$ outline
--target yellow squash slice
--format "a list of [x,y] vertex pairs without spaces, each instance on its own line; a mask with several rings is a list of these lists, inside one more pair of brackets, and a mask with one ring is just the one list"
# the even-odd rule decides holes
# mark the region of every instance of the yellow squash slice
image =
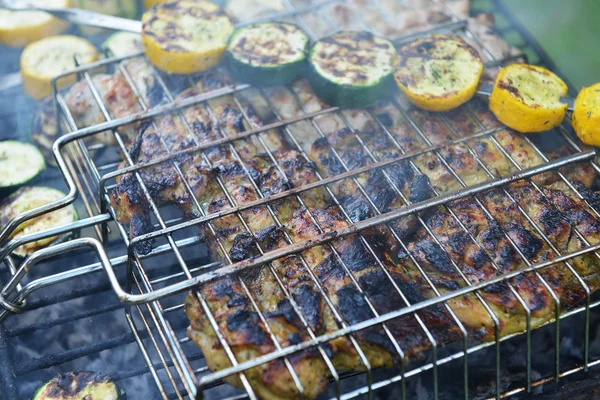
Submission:
[[550,71],[541,67],[525,64],[514,64],[503,68],[498,75],[490,99],[490,109],[502,123],[515,130],[524,133],[547,131],[559,125],[563,120],[567,110],[567,105],[559,99],[567,95],[568,87],[560,78]]
[[595,146],[600,146],[600,82],[593,85],[582,89],[575,100],[574,109],[571,120],[572,126],[579,137],[584,143]]
[[153,7],[153,6],[157,4],[166,1],[164,0],[143,0],[143,2],[145,9],[149,9]]
[[170,73],[187,74],[208,69],[216,65],[223,55],[230,37],[234,29],[232,22],[216,5],[207,1],[197,0],[171,0],[164,3],[160,3],[145,13],[142,18],[142,40],[147,57],[157,68]]
[[[67,29],[69,24],[44,12],[24,11],[9,11],[4,9],[0,9],[0,43],[12,47],[22,47],[28,44],[46,37],[59,34]],[[35,5],[49,7],[68,7],[70,4],[69,0],[28,0],[28,3]]]
[[397,85],[413,104],[422,109],[433,111],[446,111],[457,107],[472,98],[476,90],[483,68],[483,63],[476,50],[458,36],[434,35],[429,37],[418,39],[399,48],[396,69],[394,75]]
[[[74,55],[77,54],[84,65],[97,60],[99,55],[95,47],[85,39],[70,35],[61,35],[47,38],[33,43],[27,46],[22,53],[20,62],[22,79],[25,91],[28,95],[36,99],[40,99],[52,93],[51,81],[56,76],[75,67]],[[73,75],[59,80],[59,87],[75,82],[77,76]]]

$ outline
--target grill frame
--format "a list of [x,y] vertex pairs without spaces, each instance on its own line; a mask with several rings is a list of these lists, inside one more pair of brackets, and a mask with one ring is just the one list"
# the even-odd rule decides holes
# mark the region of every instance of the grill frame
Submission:
[[[120,300],[127,304],[126,311],[129,316],[132,311],[144,316],[143,306],[147,308],[146,314],[150,316],[151,322],[142,317],[144,327],[149,331],[152,322],[158,326],[160,339],[165,343],[168,356],[171,360],[175,358],[175,368],[184,384],[184,388],[189,394],[194,392],[194,379],[186,373],[185,368],[194,373],[198,371],[192,371],[168,322],[161,316],[173,309],[163,309],[159,302],[154,301],[177,292],[185,290],[200,282],[213,277],[205,274],[193,279],[190,273],[185,285],[174,286],[167,290],[150,290],[149,286],[150,282],[143,272],[143,266],[138,278],[135,274],[127,275],[132,279],[125,283],[125,291],[122,287],[113,271],[114,265],[125,263],[130,270],[133,266],[128,263],[133,257],[120,257],[109,261],[100,242],[89,238],[73,240],[67,244],[53,246],[35,255],[41,258],[50,255],[58,254],[64,251],[71,251],[80,246],[91,246],[99,255],[101,262],[70,271],[62,276],[52,276],[40,279],[27,285],[24,291],[17,286],[21,281],[26,270],[38,260],[34,258],[27,260],[29,264],[22,265],[19,272],[13,272],[13,279],[5,287],[0,298],[6,308],[14,307],[13,312],[23,311],[23,303],[29,294],[36,290],[40,282],[44,285],[52,285],[63,279],[71,279],[76,276],[98,271],[102,269],[107,273],[113,289],[119,296]],[[562,165],[591,159],[594,155],[594,151],[589,152],[581,152],[575,156],[570,156],[563,160],[549,163],[530,171],[526,170],[504,179],[489,182],[483,185],[471,187],[467,190],[457,192],[447,197],[437,197],[432,200],[400,212],[392,212],[381,220],[367,221],[373,225],[379,225],[387,218],[392,219],[411,212],[431,207],[437,204],[444,204],[455,198],[462,197],[497,186],[499,187],[509,182],[547,170],[555,169]],[[396,317],[417,311],[432,304],[442,303],[452,297],[479,289],[494,282],[494,280],[477,285],[468,286],[450,295],[442,295],[437,298],[405,308],[396,313],[392,313],[345,328],[339,331],[339,335],[349,334],[359,329],[375,324],[379,324]],[[0,254],[6,254],[11,250],[26,241],[31,241],[48,236],[52,236],[59,232],[72,230],[81,226],[100,226],[99,236],[104,239],[108,238],[107,222],[111,217],[102,213],[91,218],[79,222],[80,226],[68,226],[28,237],[20,241],[11,241],[2,250]],[[69,134],[60,138],[55,147],[55,152],[60,165],[66,171],[74,169],[68,165],[69,159],[63,156],[62,150],[68,143],[103,130],[109,127],[113,127],[133,118],[129,117],[120,121],[115,121],[87,129],[79,129],[76,134]],[[287,348],[279,352],[254,362],[247,362],[233,368],[230,372],[236,373],[260,362],[290,354],[300,349],[308,347],[317,343],[316,340]],[[89,188],[89,182],[77,182],[73,178],[69,181],[70,174],[66,174],[66,179],[71,191],[62,203],[70,203],[75,197],[70,195],[77,188],[80,193],[85,193],[84,185]],[[156,372],[138,333],[144,329],[139,329],[133,318],[129,318],[133,333],[150,366],[150,371],[156,376]],[[588,328],[588,334],[586,338],[586,348],[589,335],[589,310],[598,305],[598,302],[590,303],[588,295],[588,301],[586,305],[561,316],[561,319],[573,314],[584,311],[586,315],[586,324]],[[535,265],[530,265],[526,268],[497,279],[507,279],[525,271],[533,271],[559,262],[563,258],[559,258],[554,261]],[[207,388],[214,384],[219,384],[217,380],[225,375],[224,371],[211,374],[210,379],[201,379],[200,384]],[[114,62],[117,59],[113,59],[77,69],[76,72],[83,73],[85,80],[91,81],[87,71],[95,67]],[[469,354],[481,348],[497,345],[502,341],[510,338],[510,336],[498,340],[494,343],[485,343],[477,347],[467,349],[466,344],[464,354]],[[418,372],[429,369],[436,371],[437,366],[452,360],[454,355],[420,368]],[[559,131],[566,140],[570,141],[572,146],[577,147],[577,143],[572,140],[568,131],[563,126]],[[252,132],[246,132],[240,136],[256,135],[261,131],[273,128],[273,126],[267,126]],[[250,263],[238,263],[243,269],[266,260],[260,258]],[[576,371],[561,373],[559,366],[558,350],[555,379],[562,375]],[[100,211],[105,211],[107,206],[105,196],[100,196]],[[91,160],[91,158],[85,156],[85,146],[79,141],[79,149],[84,159]],[[161,108],[145,113],[146,117],[165,111]],[[584,252],[592,252],[600,249],[600,245],[587,247]],[[209,96],[218,96],[215,92],[204,97],[200,96],[192,101],[206,100]],[[135,297],[128,292],[129,287],[141,293]],[[544,383],[543,379],[532,383],[529,375],[527,390],[536,382]],[[582,251],[562,257],[568,259],[580,255]],[[85,199],[86,207],[90,211],[92,199]],[[596,362],[588,363],[587,356],[583,369],[587,369],[590,365],[595,365]],[[323,343],[332,337],[328,336],[323,338],[319,338],[318,343]],[[286,252],[280,251],[270,257],[277,258]],[[164,365],[169,366],[169,362],[161,355],[161,361]],[[319,112],[313,117],[322,113],[339,111],[334,109]],[[293,119],[278,124],[283,126],[292,123]],[[241,91],[244,85],[237,85],[234,91]],[[126,232],[120,227],[121,234],[127,239]],[[128,253],[133,256],[132,247],[128,245]],[[559,335],[559,325],[557,322],[556,326],[557,338]],[[402,379],[399,375],[396,380],[392,379],[389,384]],[[482,132],[478,135],[490,135],[492,132]],[[354,228],[348,230],[347,234],[355,233]],[[322,237],[324,243],[332,238]],[[164,396],[168,394],[161,386],[161,390]],[[183,107],[189,103],[179,103],[179,107]],[[103,183],[107,179],[114,178],[103,176],[107,178],[99,181]],[[14,298],[15,292],[23,297]],[[474,137],[467,137],[459,141],[465,141]],[[159,348],[158,342],[153,338],[154,344]],[[442,146],[433,146],[429,151]],[[437,379],[434,388],[437,394]],[[460,21],[455,22],[454,26],[460,25]],[[414,157],[415,154],[410,154],[405,157]],[[307,119],[311,117],[305,115],[302,119]],[[295,251],[300,251],[303,247],[298,247]],[[226,141],[231,142],[235,139],[230,138]],[[372,163],[368,169],[375,168]],[[197,220],[186,224],[198,223]],[[8,229],[3,232],[7,237]],[[600,172],[597,166],[595,166],[596,172]],[[235,270],[235,266],[230,266],[231,270]],[[459,176],[453,173],[454,176],[460,180]],[[498,369],[497,382],[500,378]],[[413,121],[414,128],[419,129]],[[421,136],[427,138],[424,134],[420,132]],[[366,225],[354,224],[358,227]],[[1,316],[6,316],[6,310]],[[441,160],[444,159],[436,152]],[[531,335],[529,329],[526,334]],[[366,389],[362,388],[357,393]],[[13,298],[10,302],[7,298]],[[168,378],[172,381],[172,375]],[[61,105],[59,100],[57,106]],[[77,149],[71,151],[76,153]],[[290,196],[296,194],[291,192]],[[270,197],[269,202],[274,199]],[[73,162],[77,157],[73,157]],[[452,172],[452,168],[447,168]],[[359,174],[355,172],[351,175]],[[169,367],[164,370],[169,371]],[[497,385],[498,390],[501,385]]]

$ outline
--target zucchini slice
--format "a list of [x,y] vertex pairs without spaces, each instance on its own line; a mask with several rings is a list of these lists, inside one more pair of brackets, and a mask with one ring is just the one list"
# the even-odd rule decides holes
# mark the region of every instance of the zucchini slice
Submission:
[[[90,63],[97,60],[99,55],[94,46],[86,40],[72,35],[60,35],[46,38],[30,44],[24,50],[20,58],[21,73],[25,92],[30,96],[38,100],[51,94],[51,81],[56,76],[75,67],[74,55],[78,55],[84,64]],[[75,82],[77,76],[73,75],[61,79],[58,83],[59,87]]]
[[5,193],[9,192],[33,180],[41,171],[45,169],[45,163],[43,154],[33,145],[16,141],[5,141],[0,143],[0,189]]
[[[71,0],[75,7],[103,14],[115,16],[130,19],[137,19],[138,13],[137,1],[127,0]],[[105,29],[80,25],[79,30],[82,35],[88,36],[100,34],[108,31]]]
[[224,53],[229,39],[234,29],[232,22],[216,5],[210,2],[201,0],[170,0],[163,3],[159,3],[145,13],[142,18],[142,40],[147,58],[158,68],[168,73],[186,74],[206,70],[218,64]]
[[413,104],[420,108],[431,111],[446,111],[457,107],[471,99],[476,90],[484,65],[476,50],[458,36],[434,35],[429,37],[418,39],[403,46],[398,50],[397,66],[394,75],[397,85]]
[[559,99],[567,95],[568,88],[564,81],[550,71],[544,68],[526,64],[513,64],[502,68],[498,75],[491,94],[489,105],[490,109],[501,122],[511,128],[523,133],[547,131],[559,125],[565,117],[568,105]]
[[291,82],[303,72],[310,41],[307,35],[298,27],[293,24],[270,22],[249,25],[239,28],[233,33],[226,51],[227,58],[232,75],[241,81],[250,83],[259,86],[272,86],[281,85]]
[[126,395],[114,382],[109,376],[101,373],[83,371],[81,372],[71,372],[59,375],[41,387],[33,396],[33,400],[126,400]]
[[340,32],[322,39],[316,42],[310,51],[309,58],[310,72],[309,77],[313,90],[319,98],[333,106],[346,107],[360,107],[370,105],[384,97],[390,95],[393,88],[393,74],[396,51],[392,43],[388,40],[374,35],[368,32]]
[[110,54],[114,56],[124,56],[142,50],[142,40],[139,34],[128,32],[115,32],[106,39],[102,45],[102,49],[110,51]]
[[[0,204],[0,225],[4,226],[11,220],[18,215],[29,210],[45,205],[51,202],[65,197],[64,193],[58,190],[48,187],[24,187],[11,195]],[[18,226],[12,234],[10,238],[16,238],[33,233],[38,232],[73,222],[78,220],[78,215],[73,205],[70,205],[52,212],[24,222]],[[14,250],[14,254],[21,257],[25,257],[37,250],[42,248],[61,238],[57,236],[55,236],[25,244]]]
[[591,86],[583,88],[576,98],[574,105],[574,109],[571,120],[572,126],[579,137],[584,143],[595,146],[600,146],[600,82]]
[[[4,9],[0,9],[0,43],[12,47],[22,47],[43,38],[59,34],[64,31],[69,27],[68,23],[49,14],[44,12],[30,11],[11,11]],[[69,7],[71,1],[67,0],[27,0],[33,5],[58,8]]]

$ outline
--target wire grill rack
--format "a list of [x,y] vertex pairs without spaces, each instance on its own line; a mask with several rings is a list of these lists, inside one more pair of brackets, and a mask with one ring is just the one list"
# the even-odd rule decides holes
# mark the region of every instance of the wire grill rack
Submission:
[[[585,162],[598,173],[594,152],[575,141],[568,127],[562,126],[547,136],[569,150],[558,158],[525,136],[526,145],[544,162],[525,168],[494,136],[503,128],[486,125],[469,105],[463,110],[476,126],[470,133],[460,132],[450,117],[428,115],[424,118],[437,118],[452,140],[436,142],[419,117],[397,98],[388,105],[411,127],[422,146],[417,150],[407,152],[375,108],[366,111],[378,130],[398,152],[394,158],[379,159],[367,139],[345,111],[334,108],[310,110],[302,97],[289,90],[297,115],[286,116],[273,104],[274,92],[229,82],[181,100],[177,96],[182,87],[197,87],[207,76],[176,79],[152,72],[167,101],[151,109],[136,86],[124,62],[142,57],[142,53],[121,57],[113,57],[69,71],[86,82],[106,121],[90,127],[78,127],[62,92],[55,91],[55,109],[68,133],[55,142],[54,153],[70,190],[66,198],[21,216],[0,233],[0,242],[6,243],[0,250],[12,276],[1,292],[2,316],[27,310],[26,300],[34,291],[103,270],[122,304],[132,333],[126,340],[137,342],[163,398],[180,398],[223,393],[222,379],[237,374],[243,384],[243,391],[232,391],[231,397],[257,396],[243,373],[258,364],[283,359],[299,393],[303,389],[287,357],[312,346],[317,348],[329,367],[333,397],[352,398],[400,383],[402,397],[406,397],[404,382],[410,377],[426,371],[432,371],[434,398],[438,396],[440,367],[460,360],[464,373],[461,392],[469,399],[469,355],[488,348],[495,348],[495,397],[514,394],[599,363],[589,359],[590,310],[598,304],[584,280],[571,265],[572,260],[584,254],[595,254],[600,245],[591,245],[579,231],[574,232],[587,246],[574,252],[561,251],[523,208],[518,207],[521,216],[555,253],[551,261],[532,262],[511,242],[523,261],[523,267],[480,283],[470,283],[453,260],[451,265],[465,281],[461,288],[447,292],[438,291],[416,259],[412,258],[436,296],[412,305],[396,285],[392,285],[407,307],[380,315],[371,304],[372,317],[350,326],[339,315],[340,330],[319,336],[302,320],[310,340],[282,348],[270,332],[278,350],[249,361],[237,361],[229,345],[218,332],[218,324],[202,296],[197,296],[233,366],[211,374],[196,346],[184,335],[182,293],[200,284],[227,276],[236,276],[250,299],[254,298],[238,273],[259,266],[270,269],[280,290],[291,300],[299,317],[303,317],[270,263],[284,256],[296,254],[318,245],[329,246],[361,293],[365,294],[334,246],[337,239],[357,235],[385,273],[383,262],[363,234],[370,228],[384,226],[400,218],[443,205],[474,243],[479,244],[447,205],[455,200],[471,196],[489,217],[493,216],[475,195],[497,187],[516,204],[506,185],[526,178],[538,190],[531,178],[553,170],[576,195],[585,198],[558,169]],[[220,181],[231,207],[209,215],[190,191],[200,216],[186,220],[177,209],[156,204],[138,172],[152,165],[169,163],[185,182],[177,161],[182,154],[199,153],[217,145],[227,145],[240,161],[234,142],[252,137],[280,173],[284,172],[276,157],[261,136],[276,129],[286,136],[302,156],[309,160],[304,139],[296,137],[295,123],[308,123],[316,138],[327,136],[318,121],[336,117],[352,134],[371,163],[363,167],[352,168],[333,150],[344,170],[337,176],[321,176],[315,182],[266,197],[248,172],[247,178],[255,190],[256,200],[238,205]],[[532,343],[531,311],[513,288],[526,315],[526,376],[523,384],[506,393],[501,392],[500,344],[518,334],[502,335],[499,321],[479,290],[531,271],[552,295],[552,291],[540,272],[563,261],[587,294],[584,306],[562,311],[559,298],[554,294],[556,318],[554,325],[556,341],[553,376],[534,380],[531,373]],[[282,226],[274,209],[277,200],[295,201],[303,206],[303,195],[319,187],[326,190],[348,221],[343,227],[331,232],[320,227],[322,233],[307,241],[295,242],[288,235],[289,246],[267,252],[257,244],[259,255],[248,260],[234,262],[224,250],[225,263],[208,261],[198,226],[211,230],[211,223],[227,215],[238,216],[243,228],[250,230],[241,212],[262,206],[267,208],[276,225]],[[117,128],[165,114],[180,115],[187,107],[201,105],[211,114],[211,103],[225,97],[242,115],[247,129],[214,142],[195,142],[193,147],[165,155],[143,165],[135,165]],[[384,379],[378,377],[353,334],[370,327],[381,326],[394,344],[395,340],[385,324],[408,314],[415,317],[430,343],[426,361],[400,366]],[[406,160],[417,171],[416,158],[430,153],[440,162],[455,183],[454,189],[438,193],[431,199],[412,204],[392,182],[385,168]],[[154,230],[131,240],[125,226],[117,222],[108,195],[117,178],[127,173],[136,174],[153,212]],[[456,16],[444,1],[431,1],[449,16],[433,28],[395,38],[397,43],[434,32],[453,32],[476,42],[484,51],[486,66],[492,68],[537,54],[541,58],[530,61],[552,67],[542,52],[526,35],[524,43],[532,47],[519,55],[496,59],[471,31],[467,22]],[[7,242],[10,232],[24,220],[72,202],[79,192],[89,216],[76,223]],[[94,71],[108,67],[110,71],[120,71],[138,97],[139,113],[114,119],[93,78]],[[474,343],[447,301],[472,293],[488,312],[494,328],[494,341]],[[321,346],[342,335],[350,338],[364,365],[365,384],[346,386],[343,379],[356,374],[338,373]],[[561,368],[559,342],[562,317],[584,314],[583,364],[567,370]],[[316,40],[309,18],[314,18],[331,32],[340,29],[327,11],[344,4],[327,1],[300,5],[286,3],[289,10],[272,18],[295,21]],[[418,312],[442,304],[462,333],[463,341],[444,349],[420,318]],[[21,281],[44,259],[76,253],[84,249],[92,251],[100,261],[34,280],[22,288]],[[488,176],[487,181],[470,186],[440,152],[445,145],[464,143],[470,156]],[[380,210],[358,179],[359,175],[377,169],[406,206],[393,210]],[[354,223],[330,186],[342,180],[351,180],[372,209],[374,216]],[[9,253],[24,243],[81,229],[93,229],[99,240],[87,236],[38,251],[18,266]],[[488,138],[516,170],[508,176],[497,176],[469,145],[476,138]],[[267,105],[272,117],[261,125],[255,125],[246,105],[259,101]],[[117,145],[90,144],[88,138],[112,131]],[[145,256],[135,251],[137,245],[150,240],[156,243]],[[357,12],[350,15],[362,29],[374,30]],[[420,216],[418,221],[433,241],[444,247]],[[402,239],[391,228],[387,230],[410,255]],[[326,300],[326,290],[315,276],[310,276]],[[506,11],[495,1],[495,10],[506,18]],[[395,345],[400,361],[406,358],[402,348]],[[254,307],[265,324],[266,320],[253,300]],[[600,215],[591,204],[586,204],[596,216]],[[516,27],[500,27],[501,34]],[[108,258],[112,251],[120,256]]]

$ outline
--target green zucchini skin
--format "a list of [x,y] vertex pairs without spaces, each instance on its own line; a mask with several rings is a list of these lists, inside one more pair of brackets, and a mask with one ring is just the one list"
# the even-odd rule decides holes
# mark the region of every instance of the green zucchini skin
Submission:
[[239,61],[230,53],[226,51],[226,58],[230,72],[235,79],[242,82],[254,85],[252,86],[268,87],[284,85],[291,82],[305,74],[306,68],[306,64],[305,60],[294,63],[284,65],[277,67],[256,67]]
[[[345,108],[365,107],[373,104],[382,99],[391,95],[396,87],[393,76],[394,69],[393,65],[396,53],[392,44],[385,39],[377,37],[367,32],[339,32],[329,37],[322,39],[315,43],[309,53],[309,66],[308,79],[316,95],[322,100],[330,105]],[[385,59],[384,71],[376,79],[370,78],[368,82],[347,83],[348,77],[344,75],[344,71],[336,70],[326,77],[316,64],[321,62],[323,50],[321,46],[339,46],[343,53],[350,46],[338,45],[336,41],[340,37],[347,41],[376,41],[378,46],[372,45],[369,49],[385,48],[389,55],[389,59]],[[360,64],[350,62],[355,54],[329,54],[329,60],[342,59],[353,67],[365,69],[374,68],[370,61]],[[366,56],[363,52],[358,59]],[[361,49],[365,48],[364,44]]]
[[127,400],[127,396],[107,374],[84,371],[61,373],[56,377],[39,388],[33,396],[32,400],[75,400],[84,398],[87,400]]
[[[300,28],[292,24],[274,23],[264,23],[248,25],[237,29],[233,34],[225,54],[229,69],[231,73],[237,80],[257,86],[269,87],[274,86],[284,85],[304,75],[306,71],[306,59],[310,46],[310,39],[302,32]],[[295,34],[302,35],[304,40],[304,44],[299,52],[296,49],[297,57],[294,61],[277,63],[267,57],[264,60],[256,59],[252,61],[245,60],[237,54],[236,49],[233,45],[238,37],[245,34],[247,29],[259,29],[274,26],[282,28],[282,37],[284,34],[283,29],[289,29],[293,30]],[[262,46],[255,46],[259,50]],[[256,54],[257,58],[262,55]]]
[[380,100],[390,96],[395,91],[395,84],[392,73],[383,78],[375,85],[364,87],[340,84],[331,81],[321,76],[311,64],[309,71],[309,82],[316,95],[327,104],[343,108],[357,108],[369,106],[374,104]]
[[[11,148],[18,149],[19,151],[28,153],[27,166],[19,165],[12,169],[13,175],[19,175],[18,179],[12,178],[6,178],[0,174],[0,198],[6,197],[24,185],[33,181],[46,167],[44,156],[40,150],[32,144],[15,141],[5,141],[0,143],[0,163],[7,163],[2,165],[10,168],[14,161],[10,159],[19,153]],[[0,168],[1,173],[3,168]]]

